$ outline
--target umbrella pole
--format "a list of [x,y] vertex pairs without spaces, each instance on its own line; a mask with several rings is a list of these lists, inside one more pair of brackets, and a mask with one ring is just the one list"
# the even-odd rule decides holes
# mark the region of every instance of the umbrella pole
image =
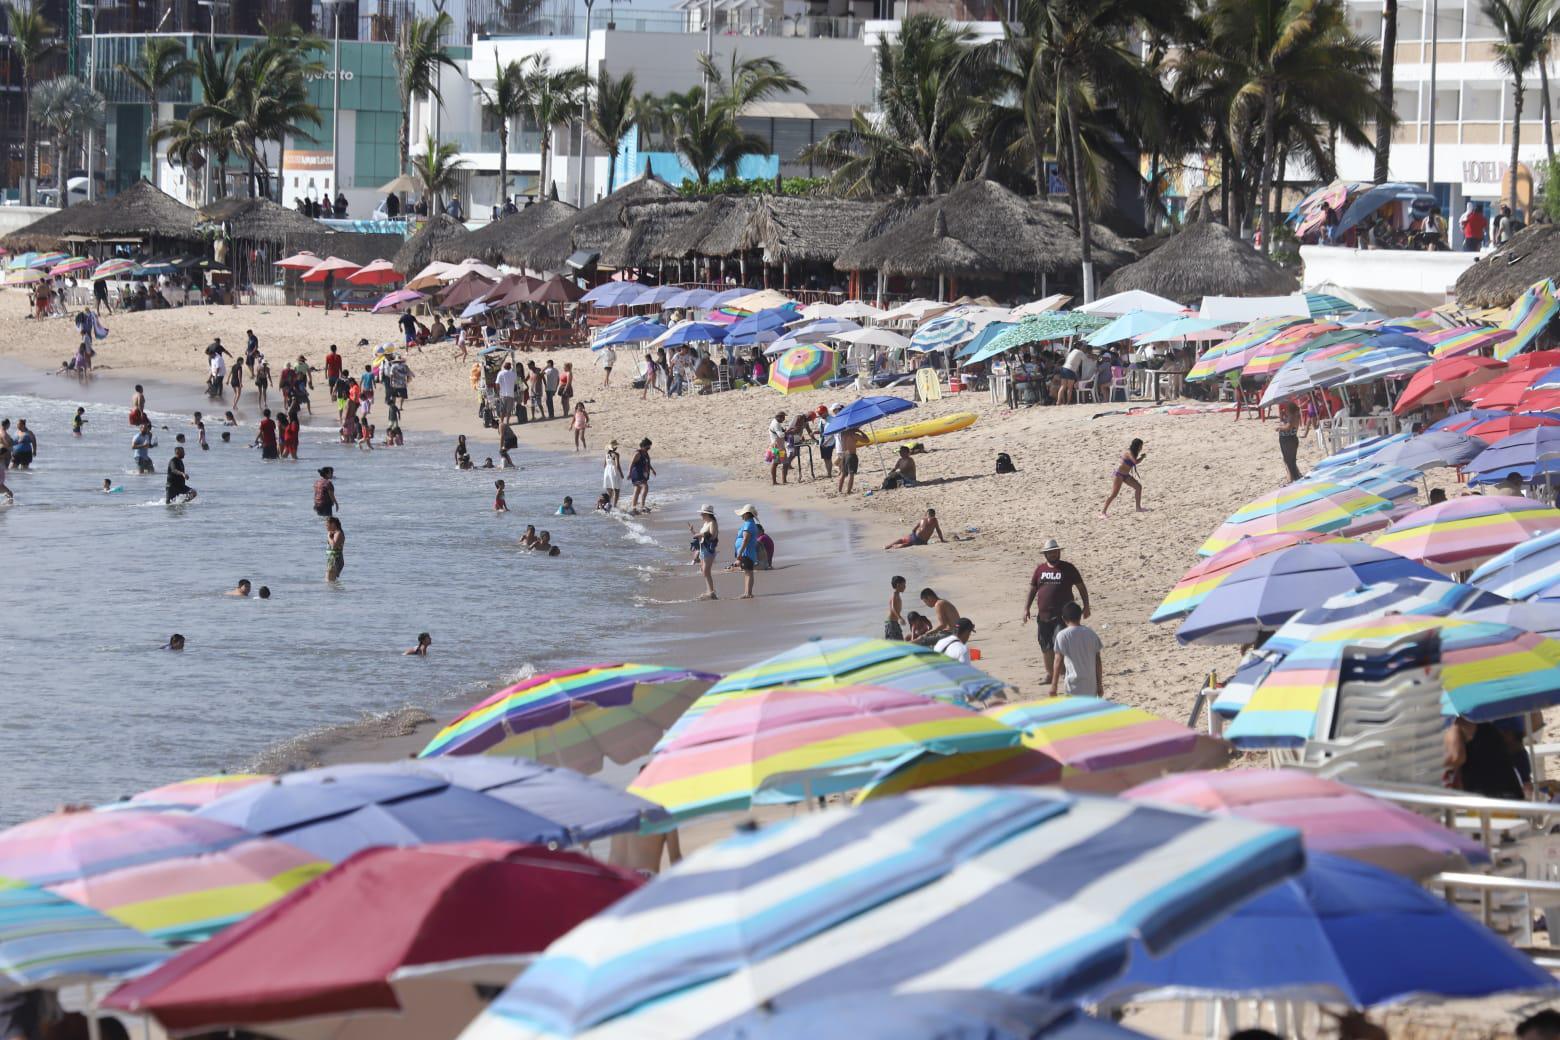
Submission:
[[88,982],[85,987],[88,1034],[89,1040],[101,1040],[101,1030],[98,1005],[95,990],[95,983]]

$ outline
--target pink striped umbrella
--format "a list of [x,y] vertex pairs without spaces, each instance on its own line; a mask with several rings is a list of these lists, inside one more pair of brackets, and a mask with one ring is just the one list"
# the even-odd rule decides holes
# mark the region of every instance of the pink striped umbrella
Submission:
[[1137,801],[1161,803],[1299,829],[1308,850],[1332,853],[1367,862],[1407,876],[1422,878],[1438,872],[1490,859],[1482,845],[1415,813],[1341,783],[1298,770],[1233,769],[1229,771],[1176,773],[1126,790],[1120,797]]
[[359,265],[350,261],[334,256],[330,256],[324,260],[320,261],[305,271],[300,280],[306,282],[323,282],[327,274],[335,273],[338,277],[348,272],[354,272],[360,269]]
[[1410,513],[1370,540],[1373,544],[1448,574],[1473,568],[1533,536],[1560,528],[1560,511],[1522,496],[1488,495],[1455,498]]
[[70,811],[55,813],[0,831],[0,875],[41,885],[53,884],[132,865],[222,849],[250,837],[248,832],[226,824],[181,813],[147,811],[111,813]]
[[265,774],[218,774],[182,780],[144,791],[130,797],[129,804],[146,803],[161,806],[200,807],[226,795],[256,784],[271,780],[272,776]]

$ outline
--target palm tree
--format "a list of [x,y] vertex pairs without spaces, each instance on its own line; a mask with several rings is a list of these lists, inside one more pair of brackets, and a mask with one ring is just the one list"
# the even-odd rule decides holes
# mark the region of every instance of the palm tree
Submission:
[[703,87],[695,86],[682,93],[671,92],[662,98],[644,102],[650,119],[668,140],[672,149],[693,173],[700,190],[708,189],[714,173],[720,172],[723,178],[734,176],[742,157],[767,153],[768,146],[760,137],[740,130],[733,107],[720,98],[708,98]]
[[69,207],[69,170],[79,137],[103,125],[107,107],[102,96],[74,76],[65,75],[39,83],[31,100],[36,121],[51,132],[55,143],[56,163],[56,179],[59,190],[59,208]]
[[449,143],[439,143],[431,134],[426,138],[424,150],[411,159],[411,173],[421,187],[423,196],[430,201],[430,213],[435,213],[442,209],[442,200],[444,193],[454,190],[460,182],[456,172],[466,165],[464,161],[455,158],[459,150],[456,145]]
[[203,99],[185,118],[159,125],[153,144],[167,140],[169,161],[206,174],[201,194],[203,203],[210,203],[215,180],[215,194],[226,194],[224,172],[230,155],[240,151],[240,106],[237,96],[240,74],[240,62],[233,44],[229,42],[214,49],[206,40],[197,40],[193,60],[193,75]]
[[524,112],[531,124],[541,130],[539,194],[552,190],[551,161],[551,139],[554,128],[567,122],[580,107],[580,99],[589,82],[585,70],[578,66],[560,69],[554,68],[548,55],[544,53],[532,53],[521,60],[524,104]]
[[443,39],[453,26],[453,20],[440,9],[432,19],[414,18],[403,23],[395,45],[394,58],[398,68],[398,82],[401,110],[398,144],[401,169],[405,168],[409,157],[411,106],[418,97],[428,97],[442,107],[443,99],[438,87],[440,69],[445,67],[458,71],[459,67],[444,49]]
[[1482,0],[1481,9],[1497,31],[1498,39],[1494,46],[1496,66],[1511,77],[1513,89],[1513,116],[1510,124],[1511,144],[1509,205],[1514,215],[1517,211],[1517,177],[1520,130],[1524,101],[1524,81],[1528,72],[1545,57],[1550,16],[1548,0]]
[[807,90],[801,81],[791,75],[779,61],[771,57],[743,58],[734,50],[725,69],[721,68],[709,55],[700,54],[698,60],[710,101],[722,100],[740,110],[748,104],[766,100],[778,94],[795,92],[806,94]]
[[33,0],[29,0],[24,8],[21,3],[13,3],[7,10],[11,49],[20,66],[23,107],[23,200],[26,205],[33,205],[35,158],[35,145],[31,107],[34,76],[40,64],[62,48],[54,29],[37,9]]
[[607,154],[609,159],[607,192],[609,196],[615,188],[615,163],[620,152],[623,138],[634,128],[640,117],[639,104],[635,94],[637,80],[631,71],[616,79],[604,70],[597,79],[595,90],[589,99],[586,110],[586,129]]
[[327,46],[322,38],[289,24],[271,28],[264,42],[243,52],[235,68],[230,94],[196,110],[230,129],[233,150],[244,158],[248,167],[248,194],[270,196],[271,173],[265,146],[269,141],[281,145],[289,135],[306,135],[305,123],[317,128],[322,124],[321,112],[309,99],[306,78],[322,74],[325,66],[320,58]]
[[[190,75],[195,67],[188,56],[182,41],[175,37],[151,36],[144,41],[142,51],[135,65],[120,63],[117,68],[146,96],[150,114],[148,143],[156,141],[159,124],[159,99],[162,93]],[[155,153],[152,163],[155,169]]]
[[498,68],[492,89],[476,83],[475,90],[482,110],[497,121],[499,140],[499,200],[502,205],[509,197],[508,159],[510,131],[510,120],[523,116],[526,111],[526,87],[524,70],[519,61],[512,61]]

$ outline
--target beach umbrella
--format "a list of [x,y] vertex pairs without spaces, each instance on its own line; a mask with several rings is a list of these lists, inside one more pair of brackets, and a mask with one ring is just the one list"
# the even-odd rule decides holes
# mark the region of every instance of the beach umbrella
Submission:
[[1560,581],[1560,531],[1552,531],[1519,542],[1478,567],[1469,578],[1471,583],[1510,600],[1522,600],[1552,598],[1548,591]]
[[913,409],[915,405],[906,399],[887,395],[874,395],[860,398],[847,405],[839,414],[831,416],[821,432],[827,435],[869,424],[892,415]]
[[1470,428],[1487,419],[1511,417],[1509,413],[1502,410],[1471,407],[1463,411],[1450,413],[1424,428],[1425,432],[1448,430],[1467,433]]
[[844,686],[822,690],[770,688],[714,705],[667,737],[627,790],[667,809],[670,824],[712,813],[742,810],[757,804],[797,803],[862,787],[886,766],[923,750],[946,755],[1016,746],[1021,733],[977,713],[915,694],[873,687]]
[[0,831],[0,876],[47,886],[128,867],[179,857],[223,850],[252,836],[223,823],[198,819],[188,814],[163,812],[105,813],[76,811],[53,813]]
[[1560,349],[1546,349],[1538,351],[1527,352],[1513,357],[1506,362],[1511,370],[1519,370],[1529,368],[1552,368],[1560,366]]
[[473,302],[479,300],[490,292],[495,282],[478,273],[472,272],[450,281],[437,297],[440,305],[446,308],[463,308]]
[[720,1028],[700,1035],[702,1040],[795,1040],[798,1036],[818,1040],[1146,1040],[1145,1035],[1084,1013],[1071,1006],[987,989],[892,994],[860,992],[778,1007],[770,1005],[760,1006]]
[[971,363],[968,359],[985,353],[986,346],[995,339],[1014,327],[1014,323],[998,321],[988,324],[955,351],[955,357],[961,358],[961,365]]
[[496,1040],[518,1036],[702,1037],[759,1007],[781,1007],[858,992],[908,994],[940,989],[988,989],[1067,1001],[1119,974],[1134,936],[1152,951],[1164,951],[1222,911],[1302,867],[1298,833],[1234,819],[1218,819],[1108,799],[1040,789],[947,787],[871,802],[851,810],[814,813],[705,847],[555,943],[462,1036],[462,1040]]
[[1232,914],[1165,954],[1133,957],[1124,975],[1093,995],[1111,1004],[1127,1001],[1254,998],[1261,1000],[1294,1000],[1364,1008],[1420,996],[1475,998],[1511,991],[1553,991],[1557,982],[1532,960],[1460,910],[1413,883],[1371,865],[1322,853],[1313,853],[1303,873],[1237,907]]
[[783,395],[820,388],[833,377],[837,368],[837,354],[833,351],[810,345],[792,347],[776,359],[770,369],[768,385]]
[[1476,355],[1462,355],[1441,358],[1415,373],[1406,384],[1393,409],[1395,413],[1401,415],[1420,407],[1450,401],[1460,397],[1473,387],[1493,380],[1506,371],[1505,363]]
[[143,934],[95,910],[38,887],[16,880],[0,878],[0,991],[13,992],[61,986],[132,974],[157,964],[174,953],[166,943]]
[[[1422,482],[1423,476],[1420,471],[1402,466],[1386,464],[1378,466],[1372,464],[1373,459],[1354,467],[1340,468],[1329,471],[1325,476],[1327,480],[1343,486],[1356,488],[1381,497],[1393,500],[1412,497],[1418,494],[1418,483]],[[1377,517],[1387,515],[1390,511],[1378,511],[1357,519],[1338,531],[1343,531],[1363,523],[1374,523]],[[1402,507],[1394,505],[1394,511]]]
[[47,251],[33,254],[31,259],[28,263],[28,268],[46,271],[72,258],[71,254],[61,251]]
[[1447,573],[1471,569],[1535,535],[1560,529],[1560,510],[1520,496],[1488,495],[1453,498],[1409,514],[1372,539],[1373,544]]
[[650,342],[658,339],[669,331],[666,326],[657,322],[647,321],[641,319],[624,325],[598,336],[592,344],[592,350],[600,350],[610,346],[618,346]]
[[1299,830],[1308,852],[1335,855],[1363,862],[1410,878],[1421,879],[1446,870],[1466,869],[1468,864],[1489,862],[1490,856],[1481,843],[1410,810],[1369,795],[1353,787],[1304,770],[1240,768],[1222,771],[1181,772],[1155,779],[1121,793],[1125,799],[1250,820]]
[[[623,765],[649,753],[665,731],[719,676],[690,670],[639,664],[598,664],[535,675],[493,694],[451,721],[418,753],[420,758],[445,755],[516,755],[589,773],[599,770],[606,759]],[[582,762],[595,768],[580,768]]]
[[34,251],[27,251],[8,257],[5,263],[6,270],[15,270],[29,267],[38,254]]
[[471,302],[462,310],[459,316],[462,319],[468,319],[479,316],[492,309],[491,305],[484,300],[480,299]]
[[[1514,471],[1526,482],[1540,480],[1560,470],[1560,425],[1538,425],[1509,435],[1491,443],[1467,464],[1470,483],[1497,483]],[[1473,440],[1477,444],[1483,444],[1483,440]]]
[[373,305],[372,312],[377,313],[387,310],[396,310],[426,298],[424,294],[410,289],[403,288],[388,293]]
[[678,295],[684,291],[680,287],[672,285],[660,285],[641,289],[639,294],[630,300],[625,302],[624,306],[637,307],[660,305],[671,298]]
[[[1328,533],[1346,526],[1359,516],[1391,508],[1390,500],[1353,487],[1318,480],[1300,482],[1249,504],[1231,518],[1214,531],[1198,550],[1199,555],[1210,556],[1247,536],[1298,531]],[[1297,488],[1295,501],[1286,498],[1292,488]]]
[[728,340],[735,342],[757,342],[753,337],[761,333],[774,332],[778,335],[781,329],[797,319],[798,315],[794,307],[788,306],[778,306],[751,314],[732,323],[728,330]]
[[378,258],[346,276],[346,281],[355,285],[369,285],[373,286],[395,284],[404,281],[404,275],[393,266],[389,260]]
[[830,316],[839,318],[877,320],[885,317],[885,311],[873,305],[860,300],[846,300],[840,303],[832,305]]
[[1529,403],[1537,398],[1547,394],[1552,397],[1553,384],[1547,387],[1539,385],[1545,379],[1557,373],[1560,369],[1529,369],[1510,371],[1501,376],[1467,392],[1464,396],[1481,407],[1514,410],[1538,410],[1546,406]]
[[748,290],[722,303],[738,311],[754,314],[767,310],[784,308],[792,310],[796,310],[796,303],[788,296],[775,290],[765,289],[756,291]]
[[665,299],[663,305],[667,309],[689,309],[696,310],[708,308],[716,294],[710,290],[694,288],[679,291]]
[[241,773],[208,775],[175,782],[143,791],[129,797],[124,804],[131,806],[150,805],[160,808],[177,807],[192,809],[200,807],[236,791],[268,781],[272,778],[266,774]]
[[1439,575],[1425,566],[1378,547],[1352,542],[1318,542],[1298,545],[1270,552],[1242,565],[1206,595],[1187,616],[1176,634],[1179,642],[1236,645],[1254,642],[1259,632],[1276,630],[1294,615],[1333,594],[1349,591],[1360,585],[1403,577],[1438,579]]
[[814,638],[731,674],[718,681],[672,726],[662,744],[678,735],[686,726],[715,706],[772,688],[829,689],[850,686],[866,686],[910,693],[957,705],[976,705],[1003,694],[1006,684],[969,665],[954,660],[927,647],[898,640],[859,638]]
[[1308,531],[1297,531],[1244,537],[1213,555],[1200,560],[1185,573],[1151,615],[1150,620],[1157,623],[1185,616],[1213,590],[1243,564],[1253,559],[1303,542],[1322,541],[1340,541],[1344,539]]
[[1040,314],[1058,311],[1065,307],[1073,298],[1070,294],[1057,293],[1011,308],[1008,316],[1015,321],[1028,317]]
[[657,346],[677,346],[690,343],[714,343],[722,341],[726,335],[726,327],[714,324],[694,321],[686,321],[673,326],[654,341]]
[[1098,330],[1109,323],[1109,318],[1074,311],[1061,313],[1049,313],[1023,319],[990,341],[984,349],[971,357],[969,363],[975,363],[1009,350],[1037,343],[1066,339]]
[[1285,328],[1299,324],[1304,320],[1290,315],[1254,320],[1236,330],[1233,335],[1223,342],[1212,345],[1203,352],[1189,371],[1187,378],[1194,381],[1210,378],[1219,373],[1218,367],[1226,358],[1238,357],[1233,363],[1226,365],[1223,371],[1243,367],[1255,349],[1267,342]]
[[923,298],[917,298],[898,304],[880,315],[880,321],[902,321],[907,320],[919,322],[951,309],[952,305],[946,302],[931,300]]
[[494,267],[474,258],[469,257],[452,266],[443,276],[449,280],[457,280],[469,274],[476,274],[491,282],[498,282],[502,277],[502,273]]
[[134,273],[137,267],[136,261],[125,258],[112,258],[102,262],[95,267],[91,276],[92,280],[123,277]]
[[1552,600],[1539,599],[1529,602],[1506,602],[1465,612],[1459,615],[1468,620],[1505,625],[1532,632],[1550,638],[1560,638],[1560,603]]
[[816,344],[833,339],[847,332],[859,331],[861,327],[854,322],[843,319],[820,319],[791,327],[783,335],[765,348],[765,355],[780,354],[796,346]]
[[1326,477],[1336,468],[1346,467],[1365,461],[1388,445],[1405,441],[1413,435],[1406,430],[1395,434],[1383,435],[1362,439],[1336,453],[1321,460],[1313,468],[1313,475]]
[[649,286],[636,281],[615,280],[603,283],[582,294],[580,302],[588,303],[595,307],[605,308],[627,305],[627,301],[632,301]]
[[[370,848],[236,926],[117,989],[102,1006],[154,1018],[167,1030],[181,1033],[243,1031],[290,1036],[288,1023],[304,1020],[321,1035],[344,1036],[403,1038],[451,1037],[482,1009],[472,983],[502,986],[512,980],[532,957],[574,927],[641,886],[639,877],[575,853],[492,840],[404,849]],[[417,987],[401,983],[445,976],[436,1002]]]
[[1372,456],[1370,462],[1376,466],[1399,467],[1409,470],[1426,470],[1443,466],[1460,467],[1470,462],[1487,450],[1483,442],[1465,434],[1449,431],[1437,431],[1419,434],[1405,441],[1387,446]]
[[351,273],[360,269],[359,265],[351,261],[334,256],[330,256],[320,261],[303,273],[300,280],[307,283],[323,282],[328,274],[333,274],[339,278],[344,278]]
[[974,324],[960,315],[950,313],[930,320],[917,328],[910,340],[910,349],[923,353],[953,347],[965,342],[975,335]]
[[1112,317],[1138,310],[1159,311],[1176,315],[1183,314],[1186,308],[1182,304],[1145,290],[1132,289],[1105,296],[1079,306],[1075,310],[1088,314],[1101,315]]
[[1470,621],[1459,618],[1389,614],[1323,626],[1306,642],[1285,655],[1259,682],[1224,734],[1239,748],[1303,747],[1309,740],[1328,738],[1340,685],[1355,675],[1368,675],[1375,683],[1386,683],[1401,672],[1419,672],[1439,662],[1441,715],[1488,722],[1547,707],[1560,699],[1560,642],[1504,625]]
[[1518,433],[1539,428],[1560,426],[1560,419],[1545,413],[1522,414],[1516,415],[1496,413],[1496,417],[1473,421],[1461,432],[1490,444],[1494,444]]
[[706,302],[706,307],[715,308],[727,306],[736,300],[751,294],[751,290],[741,286],[737,286],[726,290],[718,291]]
[[1174,319],[1135,337],[1135,342],[1142,344],[1161,342],[1221,340],[1229,338],[1231,334],[1226,328],[1232,322],[1215,319],[1189,316]]
[[525,298],[528,302],[549,303],[565,303],[579,301],[583,292],[576,284],[557,275],[554,275],[532,290]]
[[1515,333],[1508,329],[1499,329],[1476,325],[1470,325],[1419,333],[1415,335],[1431,346],[1433,356],[1439,359],[1460,356],[1476,356],[1480,351],[1494,347],[1514,337]]
[[1307,292],[1303,294],[1307,308],[1311,316],[1344,314],[1359,310],[1355,305],[1342,298],[1332,294],[1316,292]]
[[872,328],[854,332],[846,332],[834,337],[840,341],[861,345],[880,346],[892,349],[906,349],[909,345],[909,339],[888,329],[878,328]]
[[89,258],[77,256],[72,256],[53,265],[48,270],[50,277],[56,277],[91,270],[96,266],[97,262]]
[[1245,350],[1230,352],[1218,360],[1215,366],[1216,375],[1239,369],[1245,375],[1255,378],[1271,378],[1293,359],[1308,352],[1337,344],[1362,342],[1370,334],[1362,330],[1343,329],[1334,322],[1303,322],[1279,327]]
[[1495,356],[1501,360],[1507,360],[1520,353],[1543,332],[1560,309],[1560,300],[1556,296],[1554,286],[1547,278],[1534,284],[1512,303],[1499,327],[1512,332],[1513,336],[1495,346]]
[[34,269],[17,270],[8,272],[5,279],[5,285],[18,285],[35,283],[47,279],[49,276],[45,270],[33,268]]
[[[1094,346],[1103,346],[1140,336],[1176,320],[1176,316],[1171,313],[1154,311],[1135,311],[1112,319],[1110,323],[1092,333],[1086,338],[1086,342]],[[1021,318],[1028,315],[1017,315]]]
[[531,293],[541,285],[541,280],[522,274],[510,274],[503,277],[482,299],[492,308],[508,306],[529,301]]
[[523,760],[488,756],[443,756],[435,758],[317,768],[285,774],[266,783],[231,794],[197,811],[194,818],[222,822],[254,833],[274,836],[336,863],[371,845],[411,846],[440,841],[466,841],[486,838],[568,846],[638,827],[643,820],[659,818],[659,813],[642,800],[570,771]]

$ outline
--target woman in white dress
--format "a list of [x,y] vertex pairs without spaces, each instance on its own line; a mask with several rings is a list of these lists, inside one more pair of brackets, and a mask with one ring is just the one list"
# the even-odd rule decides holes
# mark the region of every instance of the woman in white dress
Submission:
[[618,442],[614,439],[609,444],[605,453],[602,490],[611,494],[611,508],[617,509],[624,475],[618,450]]

